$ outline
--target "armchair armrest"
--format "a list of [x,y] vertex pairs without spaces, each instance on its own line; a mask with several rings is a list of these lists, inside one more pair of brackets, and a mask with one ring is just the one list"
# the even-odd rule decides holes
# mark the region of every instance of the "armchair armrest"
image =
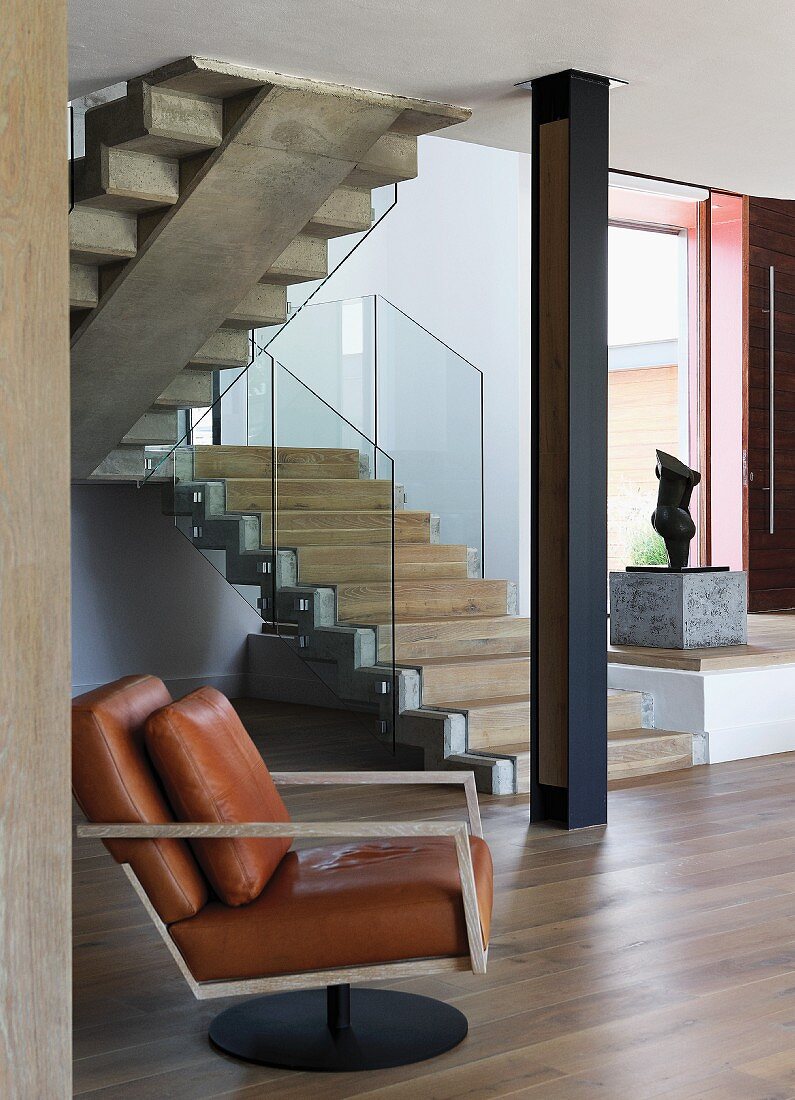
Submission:
[[369,772],[271,772],[272,778],[277,785],[291,786],[356,785],[450,785],[463,786],[472,835],[482,838],[483,833],[474,773],[462,771],[399,771],[389,772],[373,771]]
[[349,821],[316,823],[298,822],[230,823],[185,823],[179,822],[158,824],[138,823],[108,823],[79,825],[76,830],[78,837],[102,839],[204,839],[246,837],[331,838],[376,838],[448,836],[454,838],[472,969],[477,973],[486,973],[486,961],[468,832],[465,824],[433,821],[386,822]]

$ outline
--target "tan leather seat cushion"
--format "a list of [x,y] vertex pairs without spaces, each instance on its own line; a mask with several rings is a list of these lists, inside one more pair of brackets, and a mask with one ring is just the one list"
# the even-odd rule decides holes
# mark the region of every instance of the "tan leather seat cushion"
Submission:
[[[72,771],[74,795],[89,821],[104,823],[173,823],[174,817],[153,770],[144,745],[143,725],[150,714],[172,700],[163,682],[152,675],[129,676],[75,698],[72,705]],[[181,840],[117,840],[104,842],[116,861],[129,863],[162,920],[167,923],[188,917],[199,911],[208,898],[207,884],[187,844]]]
[[[214,688],[204,687],[157,711],[146,722],[145,735],[148,751],[178,817],[183,821],[231,823],[289,821],[289,814],[261,757],[227,698]],[[289,839],[238,838],[191,841],[194,853],[220,899],[230,906],[240,906],[257,898],[291,845]]]
[[[258,899],[246,906],[232,909],[212,900],[197,916],[172,925],[169,930],[195,978],[201,981],[248,978],[407,959],[468,955],[468,945],[458,867],[452,838],[393,839],[341,844],[289,852]],[[482,839],[470,839],[484,942],[488,942],[494,875],[489,848]]]

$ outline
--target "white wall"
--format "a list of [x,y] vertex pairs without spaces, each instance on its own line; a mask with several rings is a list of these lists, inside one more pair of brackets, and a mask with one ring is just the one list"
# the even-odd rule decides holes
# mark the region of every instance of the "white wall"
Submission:
[[[379,293],[484,372],[485,444],[485,565],[487,575],[520,581],[522,603],[527,599],[527,536],[519,527],[528,500],[529,392],[530,163],[527,155],[432,137],[419,138],[419,178],[400,185],[398,204],[321,291],[316,300],[332,300]],[[417,391],[413,397],[420,406],[424,395]],[[345,249],[344,238],[336,248]],[[329,259],[334,260],[334,241]]]
[[[139,490],[134,486],[76,485],[72,491],[73,692],[77,693],[128,674],[147,672],[162,677],[176,696],[207,682],[233,695],[242,690],[248,633],[260,631],[261,618],[176,529],[172,519],[161,513],[159,487],[153,486]],[[63,593],[53,593],[53,599],[63,599]]]

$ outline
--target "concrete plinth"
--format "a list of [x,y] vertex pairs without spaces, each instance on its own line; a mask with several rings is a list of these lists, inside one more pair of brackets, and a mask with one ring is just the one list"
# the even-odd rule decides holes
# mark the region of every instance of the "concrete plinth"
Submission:
[[610,641],[612,645],[630,645],[660,648],[686,649],[716,647],[747,643],[747,580],[745,572],[728,571],[710,573],[610,572]]

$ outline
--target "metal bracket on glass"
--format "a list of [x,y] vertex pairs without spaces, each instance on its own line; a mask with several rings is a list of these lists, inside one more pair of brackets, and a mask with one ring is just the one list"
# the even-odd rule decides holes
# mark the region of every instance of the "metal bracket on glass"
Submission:
[[193,526],[192,531],[193,532],[192,536],[194,539],[198,539],[202,538],[203,530],[202,526]]
[[309,611],[310,607],[310,599],[303,597],[296,598],[294,605],[294,610],[301,612]]
[[194,491],[193,496],[193,503],[197,503],[197,504],[201,503],[203,499],[203,495],[201,491]]
[[257,598],[257,608],[264,611],[269,610],[271,605],[271,601],[270,597],[261,597],[263,596]]
[[267,575],[272,573],[272,562],[269,560],[257,563],[257,571],[259,574],[263,574]]
[[298,635],[296,639],[298,648],[304,649],[309,647],[309,637],[306,635]]
[[144,468],[149,471],[154,470],[155,462],[152,457],[145,456],[144,461]]
[[375,686],[375,690],[376,694],[383,695],[387,695],[391,693],[391,685],[390,681],[379,681]]
[[385,734],[389,732],[389,725],[387,721],[383,720],[379,720],[378,725],[378,733]]

